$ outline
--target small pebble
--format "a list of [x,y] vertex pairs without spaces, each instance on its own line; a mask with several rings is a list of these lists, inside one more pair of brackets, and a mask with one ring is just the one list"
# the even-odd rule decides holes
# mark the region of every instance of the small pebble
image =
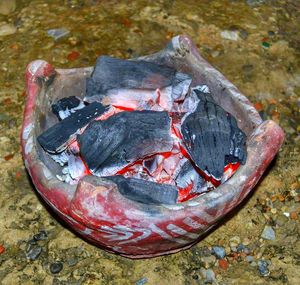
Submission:
[[250,240],[248,238],[244,238],[242,243],[246,246],[250,244]]
[[201,258],[201,262],[202,261],[204,266],[206,269],[214,265],[216,261],[216,257],[213,255],[209,255],[211,256],[205,256]]
[[198,280],[199,278],[200,277],[196,274],[192,275],[192,277],[194,280]]
[[270,47],[270,43],[264,41],[263,43],[262,41],[262,44],[263,48],[267,48],[266,49]]
[[219,259],[223,259],[226,255],[226,253],[224,247],[218,246],[213,246],[212,249],[214,255]]
[[5,247],[2,245],[0,245],[0,254],[4,253],[5,251]]
[[215,274],[213,270],[211,269],[207,269],[206,272],[206,282],[211,283],[213,283],[215,280]]
[[290,218],[293,220],[297,220],[298,216],[297,212],[296,211],[292,211],[290,214]]
[[223,269],[223,270],[227,270],[229,264],[228,264],[227,260],[223,259],[219,259],[219,267]]
[[63,37],[69,34],[70,32],[70,31],[64,28],[61,28],[57,29],[51,29],[47,31],[48,35],[52,37],[53,38],[55,39],[53,40],[58,40]]
[[34,235],[33,238],[35,241],[46,240],[47,238],[48,237],[46,232],[44,231],[40,231],[40,232]]
[[275,32],[270,30],[269,32],[268,30],[268,35],[271,37],[275,35]]
[[73,266],[77,264],[78,262],[77,258],[71,258],[67,260],[67,262],[69,266]]
[[237,252],[240,252],[238,253],[243,252],[244,252],[245,246],[244,244],[240,243],[237,247]]
[[261,235],[262,238],[266,240],[274,240],[276,239],[275,232],[271,226],[265,226],[265,227]]
[[269,275],[268,264],[265,260],[259,260],[258,263],[258,269],[260,273],[262,276],[266,276]]
[[232,246],[230,247],[231,251],[232,252],[237,252],[237,247],[236,246]]
[[249,248],[245,246],[244,251],[245,254],[247,255],[251,253],[251,252],[250,248]]
[[207,257],[211,255],[211,250],[209,248],[205,247],[204,246],[201,250],[201,255],[206,256]]
[[149,280],[145,277],[144,277],[140,279],[134,284],[137,285],[143,285],[147,283],[148,281]]
[[290,213],[288,212],[283,212],[283,216],[284,215],[289,218],[290,217]]
[[50,267],[50,271],[52,274],[56,274],[60,272],[63,268],[63,264],[60,262],[55,262],[51,264]]
[[284,215],[282,215],[282,214],[278,216],[275,221],[276,224],[281,227],[282,226],[283,226],[288,222],[288,218]]
[[240,37],[244,40],[246,40],[248,36],[248,32],[246,30],[242,29],[240,29],[239,34]]
[[239,33],[240,32],[236,31],[225,30],[221,32],[221,37],[225,39],[230,40],[237,41],[239,38]]
[[239,243],[240,245],[241,241],[241,240],[239,236],[235,236],[231,238],[230,241],[230,246],[233,247],[237,247]]
[[42,251],[42,247],[38,246],[31,246],[29,250],[26,253],[26,258],[32,261],[36,260],[38,258]]
[[0,36],[6,36],[11,35],[15,33],[16,33],[17,30],[15,26],[11,24],[4,24],[0,25]]
[[254,261],[254,257],[249,255],[249,256],[246,257],[246,261],[250,263]]

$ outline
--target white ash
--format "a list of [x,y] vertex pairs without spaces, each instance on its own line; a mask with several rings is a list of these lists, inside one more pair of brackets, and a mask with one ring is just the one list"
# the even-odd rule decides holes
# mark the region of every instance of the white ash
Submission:
[[85,175],[86,169],[86,168],[81,158],[72,154],[70,154],[68,158],[67,165],[62,170],[62,175],[57,176],[58,179],[65,182],[73,185],[78,183],[79,180]]
[[63,166],[68,162],[69,156],[66,151],[64,151],[58,154],[51,154],[50,157],[61,166]]
[[71,109],[67,108],[65,109],[67,110],[60,110],[59,112],[59,116],[61,120],[62,120],[70,116],[71,114],[76,112],[76,111],[81,109],[85,107],[85,104],[81,101],[79,105],[76,107]]

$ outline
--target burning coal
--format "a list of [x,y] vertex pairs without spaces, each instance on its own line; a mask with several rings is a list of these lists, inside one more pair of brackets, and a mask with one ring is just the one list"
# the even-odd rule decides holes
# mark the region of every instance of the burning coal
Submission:
[[63,168],[58,178],[67,183],[76,184],[83,176],[91,174],[111,180],[117,185],[120,193],[129,199],[148,204],[175,204],[212,190],[231,177],[238,167],[246,162],[246,136],[238,127],[235,118],[215,103],[206,85],[192,87],[192,77],[168,67],[145,61],[124,60],[103,56],[98,59],[91,77],[86,79],[86,93],[83,100],[72,96],[61,99],[53,103],[52,110],[59,121],[40,135],[38,141],[45,151]]

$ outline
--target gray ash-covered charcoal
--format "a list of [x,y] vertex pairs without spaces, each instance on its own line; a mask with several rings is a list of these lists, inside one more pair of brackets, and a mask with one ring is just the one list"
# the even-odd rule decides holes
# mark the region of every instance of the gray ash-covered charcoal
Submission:
[[66,147],[75,137],[78,131],[89,123],[89,122],[98,117],[102,114],[108,109],[101,104],[97,102],[93,102],[93,103],[81,109],[76,112],[71,114],[70,116],[54,125],[39,135],[37,139],[40,144],[47,152],[52,153],[59,153],[63,151]]
[[74,96],[69,96],[71,97],[66,97],[59,100],[55,102],[51,105],[52,111],[58,118],[60,120],[62,120],[66,118],[76,111],[85,107],[85,104],[78,98]]
[[155,90],[158,88],[163,88],[168,86],[172,86],[172,96],[176,100],[181,98],[181,96],[186,95],[190,84],[192,80],[189,75],[182,73],[178,73],[172,68],[141,60],[138,61],[134,60],[126,60],[114,58],[107,56],[100,56],[97,60],[94,70],[90,78],[87,78],[86,83],[86,93],[85,100],[89,102],[96,100],[101,101],[106,93],[107,94],[108,90],[126,88],[131,89]]
[[135,201],[146,204],[176,204],[178,196],[178,191],[176,187],[172,185],[165,184],[161,184],[140,179],[130,178],[125,178],[122,176],[116,175],[118,176],[105,177],[117,184],[119,192],[124,196],[129,199]]
[[181,131],[183,136],[183,140],[186,148],[189,154],[197,167],[208,174],[213,176],[215,180],[220,180],[222,178],[224,167],[229,160],[237,160],[242,163],[244,163],[246,157],[245,134],[237,127],[235,119],[218,105],[217,105],[209,94],[204,93],[197,89],[192,90],[196,93],[200,100],[195,111],[185,117],[181,127]]
[[186,188],[190,185],[192,184],[193,186],[191,192],[196,193],[203,193],[208,191],[207,183],[205,179],[199,174],[193,165],[188,159],[183,165],[180,170],[175,180],[177,187],[182,188]]
[[239,162],[242,164],[245,164],[247,156],[246,147],[246,136],[238,127],[236,119],[232,116],[228,116],[229,124],[230,122],[231,132],[231,138],[230,149],[229,154],[226,155],[225,160],[225,164]]
[[134,111],[130,112],[122,112],[112,116],[104,121],[96,121],[91,123],[82,134],[78,136],[78,140],[80,148],[81,155],[91,171],[98,176],[106,176],[113,175],[124,167],[137,160],[157,153],[170,151],[173,146],[173,139],[171,138],[170,127],[171,120],[167,112],[143,111]]
[[172,82],[172,99],[175,101],[183,100],[187,93],[188,93],[190,85],[192,81],[192,78],[187,74],[179,72],[176,72],[174,78]]

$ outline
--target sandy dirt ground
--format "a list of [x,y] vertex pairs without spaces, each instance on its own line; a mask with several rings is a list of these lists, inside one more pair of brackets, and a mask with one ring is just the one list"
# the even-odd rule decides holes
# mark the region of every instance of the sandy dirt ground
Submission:
[[[300,112],[300,4],[298,0],[231,0],[125,1],[68,0],[62,1],[26,0],[20,1],[0,1],[0,196],[0,284],[7,285],[56,284],[119,284],[152,285],[237,284],[300,284],[300,232],[299,215],[300,187]],[[63,226],[45,207],[37,195],[24,167],[20,150],[19,136],[25,99],[24,71],[27,64],[34,59],[45,59],[56,67],[67,68],[93,65],[97,57],[105,54],[118,57],[129,58],[151,53],[161,49],[176,34],[188,34],[197,45],[202,55],[242,91],[254,104],[264,119],[271,119],[279,123],[286,133],[286,140],[277,157],[251,196],[231,217],[207,237],[191,249],[172,255],[152,259],[135,261],[107,253],[85,242]],[[47,34],[48,29],[67,29],[67,34],[56,40]],[[213,245],[225,250],[225,257],[218,259],[212,252]],[[267,230],[268,240],[262,232]]]

